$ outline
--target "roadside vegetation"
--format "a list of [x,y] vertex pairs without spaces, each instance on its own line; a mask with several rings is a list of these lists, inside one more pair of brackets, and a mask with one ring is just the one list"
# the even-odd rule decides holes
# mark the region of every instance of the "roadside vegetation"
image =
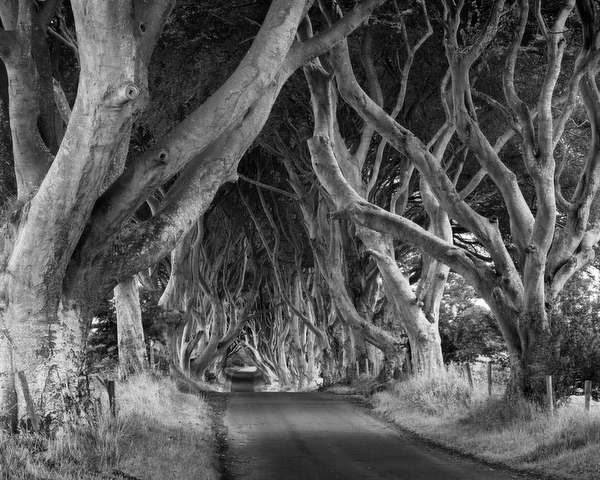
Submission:
[[[452,365],[447,368],[447,373],[427,379],[415,377],[397,382],[392,389],[377,393],[369,397],[375,411],[404,428],[444,446],[492,463],[502,464],[520,471],[541,474],[548,478],[590,480],[600,478],[598,459],[600,452],[600,407],[593,405],[588,413],[582,404],[565,401],[551,415],[544,406],[522,399],[508,401],[501,392],[505,391],[499,387],[496,394],[488,397],[487,382],[475,380],[472,389],[462,371]],[[364,391],[365,379],[359,379],[360,388]]]
[[77,480],[119,478],[153,480],[178,479],[211,480],[219,478],[215,453],[216,443],[212,435],[209,403],[199,396],[180,392],[173,381],[167,378],[143,374],[116,385],[117,413],[114,417],[107,411],[85,421],[82,425],[70,429],[64,435],[52,440],[38,434],[25,434],[10,436],[0,432],[0,480],[46,479],[51,480]]

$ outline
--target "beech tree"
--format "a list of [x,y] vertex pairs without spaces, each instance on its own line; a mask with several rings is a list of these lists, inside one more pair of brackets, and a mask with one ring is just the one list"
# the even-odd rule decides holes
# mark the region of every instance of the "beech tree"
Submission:
[[[395,257],[393,241],[391,237],[358,224],[355,232],[377,265],[387,297],[398,313],[398,321],[408,336],[411,349],[413,367],[416,373],[428,375],[440,369],[443,363],[438,324],[440,303],[449,267],[426,256],[422,277],[417,291],[413,292],[408,277],[401,271]],[[337,209],[342,210],[359,198],[366,200],[372,196],[379,180],[378,176],[387,142],[379,143],[369,176],[365,174],[365,165],[375,131],[369,123],[363,127],[359,145],[349,151],[346,146],[349,142],[344,140],[334,114],[336,110],[335,93],[327,80],[326,74],[316,59],[304,69],[310,89],[315,121],[315,137],[326,135],[331,138],[331,151],[317,147],[313,141],[309,141],[313,166],[318,178],[330,195]],[[429,217],[429,228],[432,234],[451,243],[452,237],[448,215],[432,193],[427,183],[421,183],[420,194]],[[406,63],[402,71],[402,87],[390,116],[396,117],[403,108],[411,65],[419,48],[433,33],[426,7],[422,4],[425,27],[425,32],[412,47],[404,28],[404,39],[407,50]],[[371,94],[378,105],[383,106],[383,94],[370,50],[371,36],[365,33],[362,58]],[[401,213],[406,203],[402,198],[409,189],[398,188],[388,201],[393,213]],[[441,158],[451,137],[444,124],[443,133],[434,145],[434,156]],[[399,183],[406,185],[413,171],[407,164],[405,169],[399,176]],[[400,25],[404,26],[401,13],[397,11]],[[386,355],[391,356],[391,348],[386,346]]]
[[[281,384],[301,389],[315,380],[316,369],[320,368],[324,385],[354,374],[356,362],[371,364],[371,371],[379,372],[382,361],[381,349],[369,346],[369,342],[385,349],[387,345],[380,338],[388,339],[395,357],[395,338],[374,323],[371,309],[382,297],[375,266],[364,279],[360,265],[364,263],[351,239],[341,234],[350,228],[348,222],[330,219],[332,201],[319,185],[310,166],[310,159],[297,130],[287,119],[284,123],[291,137],[284,139],[284,132],[278,131],[271,140],[259,142],[263,148],[275,156],[265,163],[265,153],[254,155],[261,161],[246,162],[238,183],[242,200],[254,223],[271,265],[261,292],[259,311],[252,314],[254,318],[245,330],[243,344],[269,379],[276,376]],[[301,149],[288,148],[288,142],[297,144]],[[256,338],[259,331],[263,338]]]
[[[536,1],[531,14],[528,0],[522,0],[507,8],[503,0],[496,0],[485,10],[487,21],[479,23],[469,36],[465,34],[462,12],[466,2],[443,2],[440,15],[445,33],[444,46],[449,67],[450,84],[443,94],[448,100],[447,120],[460,142],[467,146],[480,164],[483,174],[495,183],[503,199],[509,220],[508,228],[517,253],[513,256],[500,230],[497,217],[486,218],[469,206],[467,189],[461,192],[440,162],[426,144],[384,112],[360,87],[353,74],[346,42],[332,48],[330,57],[338,86],[345,100],[395,148],[413,163],[445,211],[479,241],[491,259],[491,264],[399,217],[376,207],[355,196],[343,206],[343,213],[361,225],[395,235],[460,273],[489,305],[497,320],[508,348],[512,372],[509,394],[540,392],[540,384],[533,368],[537,350],[544,348],[543,338],[551,327],[549,314],[558,293],[572,275],[594,258],[593,248],[600,237],[596,221],[590,213],[598,189],[597,132],[599,95],[595,80],[598,56],[598,38],[594,25],[594,5],[584,0],[566,1],[553,11],[544,11],[542,2]],[[508,11],[515,15],[517,28],[506,49],[503,76],[504,98],[499,101],[488,96],[486,100],[506,114],[513,132],[493,143],[486,135],[478,119],[471,70],[495,38],[502,17]],[[568,199],[560,192],[562,166],[557,160],[560,152],[567,162],[571,153],[561,145],[566,123],[572,114],[578,95],[584,105],[591,128],[591,138],[576,187]],[[532,15],[546,45],[546,69],[539,87],[535,107],[530,107],[519,95],[516,71],[525,31]],[[535,209],[526,200],[518,178],[501,156],[502,148],[513,133],[517,140],[525,168],[534,187]],[[567,42],[567,24],[576,5],[583,29],[580,54],[570,71],[562,65]],[[312,148],[327,152],[333,140],[323,130],[312,141]],[[329,2],[321,2],[333,18],[337,18],[335,10]],[[559,82],[560,75],[567,77],[565,83]],[[549,14],[553,23],[548,25]]]
[[[27,419],[35,431],[45,428],[53,429],[78,416],[86,398],[83,334],[98,300],[120,283],[166,256],[207,209],[221,184],[235,179],[237,162],[261,129],[280,90],[290,74],[358,27],[383,0],[361,2],[340,22],[307,43],[295,40],[296,30],[312,1],[275,0],[243,61],[221,87],[183,121],[130,162],[124,170],[133,121],[148,101],[148,61],[174,3],[170,0],[122,2],[71,1],[80,70],[77,94],[65,129],[57,128],[52,80],[45,31],[58,2],[48,1],[40,5],[28,0],[9,0],[0,4],[0,56],[7,70],[11,135],[17,187],[17,204],[3,228],[1,265],[0,354],[0,413],[2,424],[13,430]],[[130,222],[133,215],[157,189],[177,175],[156,213],[144,222]]]
[[[216,360],[225,360],[229,346],[237,339],[254,304],[262,281],[262,267],[250,233],[241,225],[234,225],[234,220],[218,207],[200,219],[171,254],[171,272],[169,281],[159,303],[165,310],[180,313],[181,321],[170,327],[168,343],[170,347],[172,364],[192,376],[202,379],[207,368]],[[220,374],[220,367],[215,374]]]

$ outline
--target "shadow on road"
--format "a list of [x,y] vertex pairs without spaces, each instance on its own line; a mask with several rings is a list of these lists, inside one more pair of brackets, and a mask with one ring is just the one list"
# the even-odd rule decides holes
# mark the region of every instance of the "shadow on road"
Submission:
[[[224,420],[228,433],[228,453],[233,477],[246,480],[494,480],[514,480],[521,477],[438,450],[372,416],[343,396],[321,393],[256,392],[230,395]],[[238,388],[252,389],[251,377],[236,375],[232,383],[232,391],[239,392]]]
[[254,392],[254,385],[255,373],[252,371],[238,371],[233,374],[231,382],[231,392]]

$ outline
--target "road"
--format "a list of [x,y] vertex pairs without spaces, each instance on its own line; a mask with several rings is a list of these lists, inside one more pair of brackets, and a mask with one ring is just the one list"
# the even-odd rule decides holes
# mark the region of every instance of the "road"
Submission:
[[235,479],[252,480],[330,480],[334,479],[455,480],[505,480],[524,477],[496,470],[427,445],[368,414],[363,407],[355,405],[342,396],[323,393],[235,393],[230,393],[224,421],[228,431],[229,472]]

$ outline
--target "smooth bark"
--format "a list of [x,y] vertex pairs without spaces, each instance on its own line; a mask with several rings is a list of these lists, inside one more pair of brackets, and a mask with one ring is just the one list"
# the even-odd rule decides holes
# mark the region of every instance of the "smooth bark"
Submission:
[[148,360],[147,356],[142,323],[142,316],[137,279],[133,277],[130,279],[122,282],[114,288],[114,296],[117,319],[117,337],[119,361],[119,374],[121,378],[140,373],[148,369]]

